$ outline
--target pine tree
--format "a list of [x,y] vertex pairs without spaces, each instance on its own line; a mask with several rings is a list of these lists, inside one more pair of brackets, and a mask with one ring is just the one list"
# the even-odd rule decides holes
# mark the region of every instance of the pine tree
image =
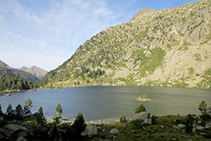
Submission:
[[78,113],[78,114],[72,126],[71,126],[73,129],[75,135],[79,135],[85,130],[86,126],[84,118],[84,116],[81,112],[81,114]]
[[16,106],[16,110],[15,111],[18,118],[22,117],[23,115],[23,110],[21,105],[20,104]]
[[44,109],[40,106],[39,110],[38,108],[38,113],[42,116],[44,117],[43,110]]
[[7,115],[10,116],[14,115],[14,109],[13,111],[12,106],[13,105],[9,104],[7,109],[6,112]]
[[56,122],[60,122],[58,121],[61,117],[62,119],[62,112],[63,114],[61,104],[59,103],[56,108],[55,110],[56,110],[55,116],[53,118]]
[[32,101],[29,97],[25,102],[24,109],[24,114],[26,115],[30,114],[30,110],[33,105],[32,106]]
[[0,116],[4,115],[3,114],[1,104],[0,105]]

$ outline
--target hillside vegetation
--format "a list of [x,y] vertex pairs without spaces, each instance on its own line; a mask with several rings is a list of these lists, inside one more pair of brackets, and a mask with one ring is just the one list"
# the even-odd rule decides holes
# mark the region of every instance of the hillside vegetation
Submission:
[[50,72],[42,79],[40,83],[43,87],[50,88],[74,86],[97,85],[148,85],[184,87],[210,88],[211,80],[210,81],[211,73],[211,47],[211,0],[201,0],[196,3],[191,3],[174,8],[158,11],[149,8],[140,10],[129,22],[119,24],[97,34],[80,46],[71,58],[66,61],[56,69]]

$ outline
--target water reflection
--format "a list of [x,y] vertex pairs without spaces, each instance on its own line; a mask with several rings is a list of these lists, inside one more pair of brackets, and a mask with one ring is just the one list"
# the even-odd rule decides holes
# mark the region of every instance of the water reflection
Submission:
[[63,109],[63,118],[67,119],[71,119],[75,117],[79,113],[77,112],[82,112],[85,116],[86,120],[111,119],[109,120],[119,119],[120,116],[124,115],[128,117],[132,116],[136,107],[141,103],[135,99],[140,96],[143,90],[144,90],[148,98],[149,98],[153,101],[143,102],[148,112],[155,115],[178,114],[182,115],[186,115],[189,113],[194,113],[199,114],[198,106],[200,101],[205,100],[208,104],[211,103],[211,89],[178,88],[160,87],[136,86],[121,86],[113,87],[107,86],[103,87],[97,86],[93,86],[91,87],[81,87],[57,89],[51,89],[32,91],[19,92],[11,93],[11,96],[1,96],[0,101],[3,111],[5,111],[9,103],[11,103],[14,109],[19,104],[24,105],[24,101],[26,101],[29,97],[33,102],[32,112],[36,112],[41,105],[43,107],[45,116],[50,119],[54,116],[55,112],[56,105],[60,102]]

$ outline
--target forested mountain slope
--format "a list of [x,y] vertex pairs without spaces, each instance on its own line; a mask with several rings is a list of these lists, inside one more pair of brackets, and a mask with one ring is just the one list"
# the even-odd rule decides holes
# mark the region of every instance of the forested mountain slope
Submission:
[[41,80],[40,84],[44,87],[64,87],[71,86],[94,85],[147,85],[170,86],[181,86],[192,87],[209,88],[211,83],[210,77],[211,73],[211,0],[200,0],[199,2],[186,4],[181,6],[160,11],[156,11],[149,8],[140,10],[129,22],[116,25],[107,29],[94,36],[79,47],[73,56],[56,69],[50,72]]

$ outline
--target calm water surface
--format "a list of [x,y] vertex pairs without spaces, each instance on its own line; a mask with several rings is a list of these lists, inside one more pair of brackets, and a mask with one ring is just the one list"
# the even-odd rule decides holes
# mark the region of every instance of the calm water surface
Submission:
[[17,92],[11,93],[11,96],[0,96],[0,103],[4,112],[5,112],[10,102],[14,108],[19,104],[24,105],[24,101],[26,101],[29,97],[33,102],[33,106],[31,110],[34,114],[42,105],[45,117],[51,119],[54,115],[56,106],[60,102],[63,109],[63,118],[69,119],[73,119],[77,116],[78,112],[82,112],[84,114],[86,121],[96,121],[100,120],[105,121],[113,121],[119,119],[120,116],[124,115],[128,118],[132,116],[136,107],[141,103],[135,99],[140,96],[144,89],[148,99],[149,98],[153,101],[143,102],[143,103],[149,113],[156,115],[166,115],[171,114],[178,115],[176,114],[185,115],[192,113],[199,114],[198,106],[201,101],[204,100],[208,103],[208,106],[211,106],[211,89],[182,88],[159,87],[141,86],[114,86],[116,87],[108,86],[90,86],[88,87],[76,87],[57,89],[51,89],[31,91]]

